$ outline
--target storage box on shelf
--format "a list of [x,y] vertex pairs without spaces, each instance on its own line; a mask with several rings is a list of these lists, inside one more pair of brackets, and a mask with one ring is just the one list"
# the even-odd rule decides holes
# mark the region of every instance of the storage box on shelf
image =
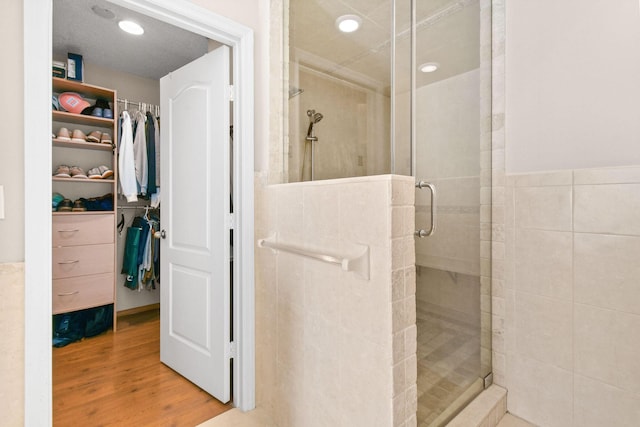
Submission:
[[[52,177],[52,190],[73,201],[80,198],[88,199],[111,193],[113,197],[113,211],[53,212],[52,229],[53,256],[52,263],[53,275],[52,294],[53,314],[57,314],[110,304],[114,304],[115,313],[116,244],[116,228],[117,152],[115,143],[117,139],[117,120],[53,110],[52,115],[52,133],[57,136],[60,128],[65,126],[71,133],[76,128],[88,135],[95,130],[110,133],[113,144],[61,140],[55,136],[52,140],[53,150],[52,171],[59,165],[80,166],[85,172],[94,167],[105,165],[113,171],[114,175],[107,179],[85,179]],[[117,93],[113,90],[53,77],[53,93],[76,92],[93,105],[97,99],[104,99],[112,105],[113,118],[117,117]],[[113,329],[116,330],[116,316],[114,315]]]

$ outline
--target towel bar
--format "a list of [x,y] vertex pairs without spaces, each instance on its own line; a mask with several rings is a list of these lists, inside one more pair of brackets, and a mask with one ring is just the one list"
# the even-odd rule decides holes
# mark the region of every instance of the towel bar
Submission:
[[316,260],[341,266],[342,270],[354,272],[359,277],[368,280],[370,276],[369,271],[369,246],[364,246],[359,255],[351,257],[322,252],[317,250],[275,241],[268,239],[261,239],[257,241],[260,248],[268,248],[277,251],[281,251]]

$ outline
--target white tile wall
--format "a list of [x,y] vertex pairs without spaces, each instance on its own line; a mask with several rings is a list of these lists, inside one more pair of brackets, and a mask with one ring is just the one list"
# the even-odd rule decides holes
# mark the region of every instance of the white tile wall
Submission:
[[507,401],[508,411],[539,426],[560,427],[573,426],[573,376],[572,372],[514,353],[508,355],[507,366],[507,384],[508,396]]
[[631,235],[640,235],[640,200],[638,196],[640,189],[640,183],[623,184],[581,185],[575,186],[575,231],[582,232]]
[[[278,426],[409,426],[417,405],[416,376],[415,275],[413,241],[414,180],[410,177],[377,176],[372,177],[310,182],[265,187],[256,193],[257,205],[267,213],[256,224],[256,238],[272,236],[283,242],[347,254],[364,245],[370,247],[371,279],[364,280],[335,266],[284,253],[273,254],[271,250],[257,249],[257,301],[257,335],[264,334],[273,340],[270,344],[259,335],[256,340],[266,346],[266,352],[258,348],[257,377],[271,383],[259,385],[259,406],[271,405]],[[271,386],[280,393],[270,397],[266,388]],[[260,326],[262,321],[270,321],[269,326]],[[274,367],[275,373],[264,372]]]
[[506,354],[506,377],[509,411],[539,426],[622,426],[640,425],[640,289],[638,280],[640,273],[640,167],[624,167],[508,176],[505,194],[507,209],[505,228],[505,297],[504,318],[494,317],[494,322],[504,321],[503,326],[494,324],[494,351]]
[[640,288],[639,284],[640,268],[639,256],[640,252],[640,236],[620,236],[596,234],[575,233],[574,240],[574,296],[576,302],[640,315]]
[[567,232],[532,230],[518,227],[515,231],[514,275],[516,290],[566,300],[571,300],[572,294],[571,278],[572,272],[572,232]]
[[574,378],[574,387],[575,391],[574,400],[574,425],[584,427],[619,426],[637,426],[640,419],[640,405],[638,405],[638,394],[632,393],[606,383],[576,374]]

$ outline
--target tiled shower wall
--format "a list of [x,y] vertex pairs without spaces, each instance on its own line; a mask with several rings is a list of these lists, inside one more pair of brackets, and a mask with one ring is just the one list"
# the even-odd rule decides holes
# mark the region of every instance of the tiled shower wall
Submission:
[[287,104],[289,112],[288,178],[288,182],[309,181],[311,173],[311,159],[310,144],[305,142],[309,121],[306,112],[313,109],[325,116],[314,128],[318,143],[314,144],[315,180],[332,179],[389,173],[389,97],[364,87],[329,76],[321,72],[297,66],[295,87],[304,88],[304,94],[289,99]]
[[413,229],[414,219],[414,197],[413,178],[387,175],[259,187],[256,200],[257,222],[256,239],[270,237],[282,242],[338,253],[352,254],[366,246],[370,248],[371,276],[367,281],[336,266],[269,249],[256,248],[256,313],[258,405],[271,410],[279,427],[300,426],[416,426],[416,370],[415,282]]
[[640,167],[574,170],[507,176],[505,204],[506,223],[505,306],[505,335],[506,379],[509,411],[540,426],[630,426],[640,424],[640,360],[637,349],[640,338]]

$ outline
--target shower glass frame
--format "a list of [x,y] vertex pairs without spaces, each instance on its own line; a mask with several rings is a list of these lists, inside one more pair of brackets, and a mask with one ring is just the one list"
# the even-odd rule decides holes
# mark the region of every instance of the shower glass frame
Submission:
[[[491,255],[492,234],[491,217],[492,210],[491,111],[491,25],[491,0],[462,0],[440,1],[442,17],[420,16],[419,10],[425,6],[418,0],[391,0],[388,15],[389,21],[388,26],[389,36],[388,91],[383,94],[389,98],[387,135],[388,165],[380,170],[364,174],[358,173],[318,178],[323,179],[388,173],[413,176],[419,180],[433,177],[416,175],[421,172],[419,146],[420,130],[417,124],[422,107],[417,102],[422,76],[417,73],[422,46],[420,37],[427,20],[435,21],[433,26],[450,15],[466,8],[477,8],[478,34],[477,52],[479,63],[476,70],[479,78],[478,157],[479,169],[477,173],[478,187],[478,274],[479,298],[477,303],[480,314],[479,339],[480,343],[479,370],[475,391],[460,397],[457,408],[442,416],[440,420],[449,419],[482,389],[490,385],[492,376]],[[290,120],[296,120],[290,109],[310,92],[291,76],[300,76],[299,70],[313,75],[314,71],[293,60],[290,51],[290,3],[295,0],[283,0],[283,75],[283,147],[282,152],[283,182],[295,182],[289,169],[296,163],[291,161],[295,155],[290,139]],[[327,142],[326,129],[330,124],[330,111],[314,104],[299,107],[299,113],[302,117],[307,109],[316,109],[324,114],[325,120],[317,127],[317,136],[321,144]],[[343,86],[358,89],[358,81],[339,81]],[[341,75],[328,75],[327,80],[339,80]],[[407,18],[411,27],[406,28]],[[307,5],[314,2],[306,0]],[[294,98],[290,98],[293,89]],[[341,1],[347,5],[348,0]]]

